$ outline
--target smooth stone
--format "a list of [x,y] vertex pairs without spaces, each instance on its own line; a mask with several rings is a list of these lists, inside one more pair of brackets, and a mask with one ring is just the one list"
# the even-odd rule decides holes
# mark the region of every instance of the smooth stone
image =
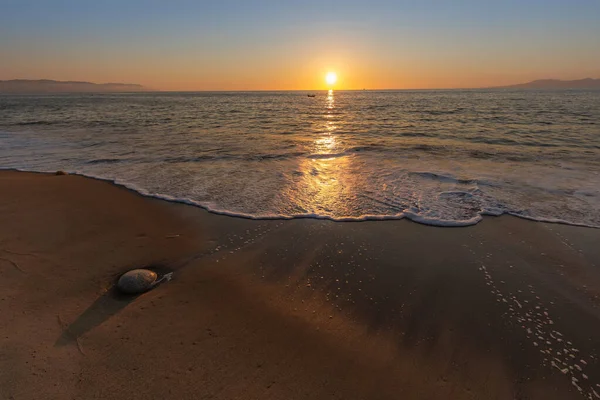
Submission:
[[128,294],[137,294],[145,292],[151,289],[157,281],[157,274],[152,271],[144,269],[135,269],[124,274],[120,277],[117,283],[117,288],[122,292]]
[[68,175],[68,173],[64,171],[60,170],[59,170],[55,172],[55,175],[59,176],[62,175]]

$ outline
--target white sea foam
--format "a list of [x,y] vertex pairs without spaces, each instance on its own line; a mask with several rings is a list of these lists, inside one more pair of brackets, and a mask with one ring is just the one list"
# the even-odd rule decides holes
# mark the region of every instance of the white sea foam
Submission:
[[[215,214],[239,218],[258,220],[286,220],[303,218],[329,220],[337,222],[352,222],[373,221],[400,220],[405,218],[417,223],[425,225],[444,227],[461,227],[474,225],[481,221],[484,215],[497,216],[504,214],[493,210],[489,211],[485,210],[468,220],[452,220],[421,215],[414,211],[408,210],[398,214],[390,215],[366,215],[338,217],[313,213],[294,214],[290,215],[282,214],[253,214],[230,211],[209,203],[199,202],[189,198],[181,198],[166,194],[151,192],[133,183],[113,178],[108,178],[79,171],[66,171],[70,174],[110,182],[116,185],[121,186],[147,197],[199,207]],[[594,228],[600,228],[600,226],[574,223],[558,219],[536,218],[507,212],[507,214],[539,222],[557,223]],[[54,173],[54,171],[47,170],[43,171],[9,167],[0,167],[0,169],[28,172]]]

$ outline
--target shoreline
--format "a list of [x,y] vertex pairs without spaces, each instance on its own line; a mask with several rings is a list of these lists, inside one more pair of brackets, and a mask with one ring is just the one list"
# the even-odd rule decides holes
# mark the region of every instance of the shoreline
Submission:
[[[600,391],[600,341],[595,334],[600,328],[600,230],[530,221],[510,216],[493,217],[463,229],[442,229],[402,220],[344,224],[322,219],[257,220],[220,216],[198,207],[151,198],[114,183],[80,176],[1,170],[0,175],[0,315],[0,347],[0,398],[36,399],[41,391],[50,399],[125,398],[191,399],[196,398],[341,398],[566,399],[595,398]],[[135,298],[115,296],[111,286],[121,273],[142,266],[161,266],[174,272],[173,280]]]
[[[545,218],[538,218],[517,214],[513,212],[504,212],[500,214],[485,211],[470,220],[461,222],[445,220],[430,221],[417,215],[412,217],[410,213],[405,213],[394,215],[364,215],[357,217],[336,217],[314,214],[299,214],[287,216],[280,215],[266,216],[258,216],[251,214],[231,212],[232,211],[214,209],[197,201],[186,198],[179,198],[164,194],[155,194],[133,184],[123,182],[119,182],[118,178],[106,178],[99,176],[77,172],[63,171],[67,174],[105,182],[127,189],[144,197],[156,199],[178,204],[182,204],[199,208],[212,214],[258,221],[264,220],[285,221],[299,219],[311,219],[338,222],[396,221],[405,219],[415,223],[427,226],[445,228],[462,228],[476,225],[483,221],[485,217],[496,217],[509,216],[534,222],[572,226],[593,229],[600,229],[600,226],[596,226],[570,222],[561,219]],[[0,168],[0,171],[8,171],[54,175],[59,171],[39,171],[8,167],[9,168]]]

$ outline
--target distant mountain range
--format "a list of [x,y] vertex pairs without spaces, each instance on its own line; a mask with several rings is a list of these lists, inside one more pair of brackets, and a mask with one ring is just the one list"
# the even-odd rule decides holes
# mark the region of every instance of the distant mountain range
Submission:
[[498,87],[499,88],[513,88],[536,89],[600,89],[600,79],[585,78],[587,79],[575,80],[559,80],[553,79],[537,80],[527,83]]
[[33,80],[17,79],[15,80],[0,80],[0,93],[36,93],[87,92],[100,92],[104,93],[117,92],[134,92],[147,91],[148,89],[139,84],[109,83],[98,84],[89,82],[48,80],[44,79],[40,80]]
[[[39,80],[15,79],[13,80],[0,80],[0,93],[94,93],[139,92],[148,91],[152,90],[138,84],[120,83],[104,83],[100,84],[82,81],[60,81],[43,79]],[[562,80],[552,79],[536,80],[526,83],[506,86],[492,87],[495,89],[600,89],[600,79],[587,78],[578,80]]]

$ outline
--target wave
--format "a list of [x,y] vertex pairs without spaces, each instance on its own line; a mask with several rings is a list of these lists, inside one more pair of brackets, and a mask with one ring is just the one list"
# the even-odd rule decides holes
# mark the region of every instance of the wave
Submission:
[[416,177],[444,182],[449,183],[457,183],[466,185],[470,185],[479,183],[479,181],[472,179],[461,179],[450,175],[446,175],[430,172],[422,172],[416,171],[418,172],[409,172],[408,175],[414,177]]
[[436,135],[435,133],[425,132],[404,132],[397,134],[401,137],[435,137]]
[[332,153],[314,154],[310,154],[306,156],[307,158],[312,159],[329,159],[342,157],[347,156],[350,154],[347,152],[341,152],[339,153]]
[[369,144],[371,145],[358,146],[354,146],[347,151],[357,153],[364,152],[377,151],[381,151],[385,149],[386,148],[382,145],[376,144]]
[[43,120],[40,120],[36,121],[28,121],[18,122],[13,125],[20,126],[33,126],[37,125],[46,126],[57,124],[56,123],[52,121]]
[[416,113],[420,115],[421,114],[436,116],[450,115],[454,115],[463,113],[468,110],[464,108],[456,108],[458,109],[448,110],[420,110]]
[[[475,225],[481,221],[485,215],[496,217],[504,215],[508,215],[533,221],[600,229],[600,225],[581,223],[566,220],[559,218],[537,217],[529,215],[521,211],[504,210],[496,208],[481,209],[473,216],[463,220],[439,218],[422,213],[414,209],[407,209],[395,214],[367,214],[356,216],[343,216],[337,217],[313,213],[281,214],[254,214],[232,211],[215,207],[206,202],[201,202],[185,197],[176,197],[171,195],[149,191],[133,183],[114,178],[108,178],[98,175],[85,173],[78,171],[68,171],[70,174],[112,183],[113,184],[136,192],[143,196],[199,207],[210,213],[232,217],[256,220],[277,220],[310,219],[330,220],[336,222],[352,222],[398,220],[407,219],[413,222],[425,225],[441,227],[463,227]],[[472,197],[473,193],[460,191],[449,191],[438,194],[442,196],[453,196]],[[7,170],[53,174],[55,171],[44,171],[19,168],[8,168],[0,167],[0,170]],[[424,172],[417,174],[441,177],[445,176],[432,173]]]
[[236,155],[232,154],[210,155],[205,155],[189,157],[187,156],[171,157],[161,158],[160,161],[167,163],[196,163],[210,161],[226,161],[230,160],[253,161],[274,160],[287,159],[300,156],[303,156],[307,153],[299,152],[289,152],[291,153],[276,154],[278,153],[268,154],[269,153],[262,154]]
[[117,163],[125,161],[126,160],[110,158],[106,158],[104,159],[96,159],[87,161],[86,164],[94,165],[95,164],[110,164]]

